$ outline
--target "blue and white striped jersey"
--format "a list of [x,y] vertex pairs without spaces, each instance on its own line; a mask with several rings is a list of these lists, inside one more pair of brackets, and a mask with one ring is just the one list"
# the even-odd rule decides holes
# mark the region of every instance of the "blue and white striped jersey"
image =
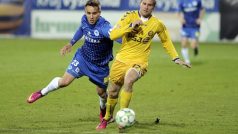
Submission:
[[203,8],[201,0],[179,0],[179,3],[178,12],[182,12],[184,16],[185,22],[185,24],[183,24],[183,27],[188,28],[198,28],[201,26],[195,22],[199,18],[200,10],[204,9]]
[[114,41],[110,40],[109,34],[108,32],[111,27],[110,23],[102,17],[100,16],[97,22],[93,25],[92,25],[88,23],[86,15],[84,15],[81,20],[81,24],[80,26],[73,37],[71,41],[72,46],[73,45],[80,39],[84,36],[84,42],[81,48],[78,49],[77,53],[81,53],[82,57],[87,61],[99,66],[103,66],[108,65],[109,61],[111,61],[113,58],[112,52],[113,42]]

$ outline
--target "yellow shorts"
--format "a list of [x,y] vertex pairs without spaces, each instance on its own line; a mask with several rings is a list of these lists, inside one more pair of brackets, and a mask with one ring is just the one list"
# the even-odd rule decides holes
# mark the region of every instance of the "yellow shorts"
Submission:
[[124,83],[124,78],[126,74],[126,73],[130,68],[134,68],[138,72],[140,76],[143,76],[147,71],[148,64],[146,63],[124,63],[117,60],[115,60],[112,65],[111,68],[109,78],[109,80],[115,84],[122,86]]

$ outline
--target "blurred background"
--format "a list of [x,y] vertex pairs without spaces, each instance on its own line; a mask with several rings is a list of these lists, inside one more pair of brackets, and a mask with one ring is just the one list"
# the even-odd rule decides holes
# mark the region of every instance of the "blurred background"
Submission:
[[[58,91],[31,105],[25,101],[31,93],[42,88],[46,85],[56,76],[61,76],[71,60],[80,45],[82,45],[82,41],[79,41],[72,51],[65,56],[60,56],[59,50],[71,39],[74,33],[79,26],[81,17],[84,13],[84,5],[87,0],[0,0],[0,97],[0,134],[64,134],[97,133],[94,128],[99,124],[98,115],[98,97],[95,91],[95,85],[89,82],[87,77],[80,78],[64,90]],[[188,70],[173,64],[161,46],[157,41],[153,41],[148,72],[144,78],[136,83],[133,98],[130,106],[136,113],[137,124],[128,130],[132,133],[175,134],[238,134],[238,109],[237,105],[238,99],[238,70],[238,58],[237,54],[238,50],[238,0],[202,0],[206,9],[206,13],[202,22],[199,49],[201,53],[197,57],[190,53],[193,68]],[[154,15],[162,19],[169,30],[178,52],[180,47],[180,23],[176,14],[177,0],[157,0],[157,4]],[[137,10],[140,0],[100,0],[102,7],[102,15],[114,25],[127,10]],[[108,125],[107,131],[101,133],[117,133],[116,124]],[[119,49],[120,45],[114,45],[113,50],[115,54]],[[157,117],[161,119],[159,124],[153,123]]]
[[[87,0],[0,0],[0,37],[28,37],[46,39],[67,39],[72,37],[79,24],[81,17],[84,13],[83,9],[84,5]],[[218,42],[222,40],[228,40],[234,42],[238,42],[238,4],[238,0],[203,0],[203,4],[206,9],[206,14],[202,22],[200,40],[202,42]],[[176,15],[177,0],[158,0],[154,15],[162,19],[168,28],[174,41],[179,41],[180,37],[179,31],[180,27],[179,21]],[[100,0],[102,7],[102,15],[110,21],[113,26],[126,10],[137,10],[140,0]]]

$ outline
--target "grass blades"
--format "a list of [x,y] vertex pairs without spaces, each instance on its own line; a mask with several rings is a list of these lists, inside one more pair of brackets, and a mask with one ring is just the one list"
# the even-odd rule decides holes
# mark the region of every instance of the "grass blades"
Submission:
[[[220,43],[200,43],[200,54],[196,58],[190,50],[191,57],[192,69],[187,69],[174,64],[164,50],[159,42],[153,42],[148,71],[134,86],[134,92],[130,107],[135,111],[137,123],[124,131],[128,133],[149,133],[172,134],[234,134],[238,133],[238,89],[238,59],[237,55],[238,49],[238,44]],[[56,76],[62,76],[77,49],[82,43],[79,43],[74,46],[73,52],[63,57],[59,53],[60,48],[69,41],[67,40],[49,40],[27,39],[0,39],[0,134],[7,134],[11,133],[18,134],[36,134],[40,133],[49,134],[55,133],[59,134],[86,133],[118,133],[117,125],[114,123],[109,125],[105,131],[97,132],[95,128],[99,122],[99,100],[96,94],[95,86],[85,77],[76,80],[69,86],[49,94],[33,104],[27,104],[26,99],[31,93],[44,87]],[[115,45],[114,52],[118,50],[121,45]],[[180,45],[176,43],[177,52],[180,52]],[[161,119],[159,123],[155,123],[157,118]],[[119,109],[117,104],[116,110]]]

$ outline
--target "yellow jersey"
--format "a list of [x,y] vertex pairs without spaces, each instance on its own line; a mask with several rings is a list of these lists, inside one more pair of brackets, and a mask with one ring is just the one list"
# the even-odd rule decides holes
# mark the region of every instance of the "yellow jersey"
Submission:
[[151,43],[152,39],[156,33],[158,35],[166,51],[170,56],[173,59],[177,58],[178,56],[165,25],[157,18],[153,16],[152,16],[135,30],[133,30],[132,26],[131,26],[134,21],[141,19],[140,16],[139,11],[128,11],[130,12],[126,12],[124,16],[119,20],[115,26],[110,32],[110,38],[113,40],[122,37],[122,43],[121,48],[117,54],[116,59],[122,62],[127,63],[132,63],[130,62],[137,63],[147,63],[148,65],[148,60],[151,49]]

